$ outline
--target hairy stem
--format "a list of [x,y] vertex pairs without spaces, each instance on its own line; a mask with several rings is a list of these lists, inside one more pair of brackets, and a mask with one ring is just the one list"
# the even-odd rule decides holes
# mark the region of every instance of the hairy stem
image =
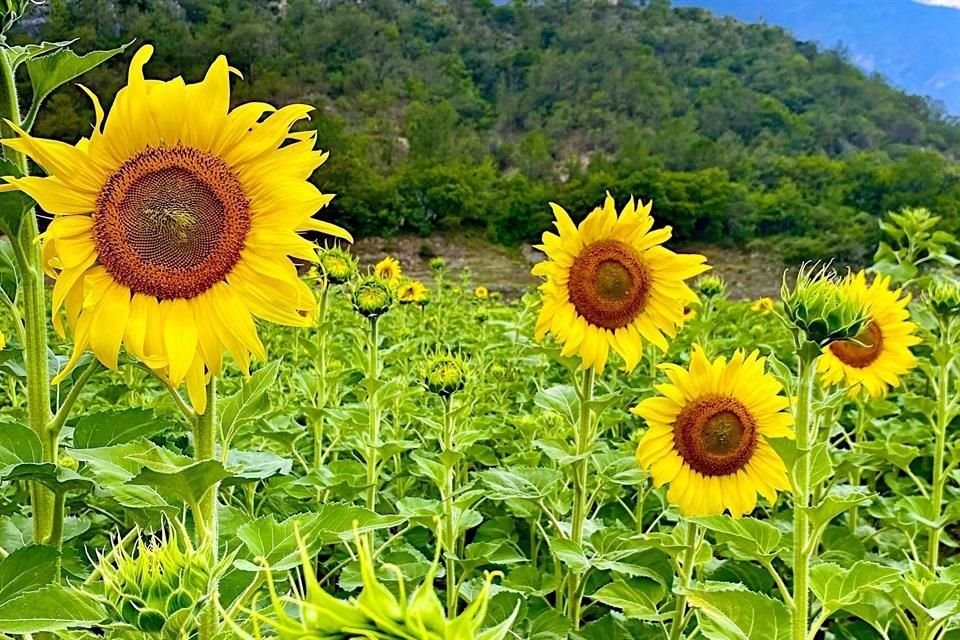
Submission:
[[670,631],[670,640],[679,640],[686,625],[686,613],[687,597],[685,591],[689,588],[692,578],[694,569],[699,537],[698,526],[692,522],[687,522],[685,529],[685,549],[678,577],[681,592],[675,596],[675,608]]
[[368,447],[366,457],[366,479],[368,487],[367,494],[367,508],[375,512],[378,492],[377,474],[378,460],[378,446],[380,421],[378,397],[376,383],[379,373],[379,346],[378,319],[375,317],[370,319],[370,328],[368,350],[369,359],[367,377],[368,375],[368,413],[369,417],[368,436]]
[[815,358],[810,358],[801,352],[798,376],[798,391],[795,409],[796,444],[799,454],[795,466],[794,511],[793,515],[794,545],[794,570],[792,632],[792,640],[807,640],[810,604],[809,599],[809,574],[811,558],[815,550],[809,548],[810,533],[809,516],[811,489],[810,483],[811,467],[810,453],[812,425],[811,414],[812,396],[815,371]]
[[[573,476],[573,505],[570,538],[578,547],[582,546],[585,520],[587,515],[588,487],[588,470],[589,466],[586,454],[590,449],[595,437],[592,413],[589,405],[592,399],[594,382],[594,371],[590,366],[584,369],[580,391],[580,409],[578,423],[574,434],[577,460],[572,464]],[[568,608],[569,618],[575,630],[580,628],[582,590],[579,577],[570,573],[569,580],[569,593]]]
[[[207,387],[207,405],[205,413],[197,415],[194,427],[195,460],[199,461],[215,459],[217,424],[217,401],[216,378],[212,375]],[[219,484],[214,484],[201,498],[195,509],[194,518],[197,532],[198,542],[209,542],[213,564],[217,561],[219,550],[219,531],[217,511]],[[213,587],[210,602],[200,614],[200,640],[211,640],[219,631],[218,589]]]

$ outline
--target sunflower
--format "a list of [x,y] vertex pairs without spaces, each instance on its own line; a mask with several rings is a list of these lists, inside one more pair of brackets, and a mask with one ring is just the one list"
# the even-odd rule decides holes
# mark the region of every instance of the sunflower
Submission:
[[757,493],[773,503],[778,491],[788,490],[789,485],[786,467],[766,438],[793,437],[793,419],[781,384],[765,370],[765,360],[755,351],[747,355],[739,349],[728,363],[722,356],[711,363],[700,347],[695,347],[689,370],[673,364],[661,365],[671,383],[656,386],[661,395],[645,400],[631,410],[646,421],[648,429],[639,443],[636,455],[639,464],[650,471],[656,487],[671,484],[666,498],[686,516],[720,515],[726,509],[735,517],[750,513],[755,508]]
[[396,296],[398,301],[402,304],[419,304],[426,303],[428,299],[428,291],[425,285],[420,281],[409,279],[402,279],[396,290]]
[[916,325],[910,321],[907,307],[911,296],[890,288],[890,277],[876,276],[868,286],[865,272],[860,272],[843,280],[840,286],[842,293],[868,311],[866,327],[855,339],[832,342],[825,347],[818,363],[822,378],[828,384],[846,383],[853,395],[862,388],[872,397],[881,397],[889,388],[899,386],[899,378],[915,367],[917,362],[909,347],[920,343],[920,338],[915,335]]
[[374,268],[374,274],[376,278],[383,280],[395,285],[399,282],[402,276],[402,268],[400,262],[395,258],[388,256],[376,264]]
[[772,298],[768,297],[760,297],[750,307],[751,311],[766,315],[774,310],[775,304]]
[[88,348],[109,368],[116,369],[121,346],[176,387],[185,382],[196,411],[206,411],[205,380],[220,373],[225,349],[246,374],[251,356],[266,358],[254,318],[294,326],[310,325],[316,300],[289,257],[315,261],[316,247],[297,233],[310,229],[350,240],[348,232],[311,217],[332,199],[307,181],[327,155],[314,149],[315,133],[292,133],[289,128],[312,110],[301,104],[277,109],[263,103],[248,103],[230,111],[229,67],[225,57],[216,58],[202,82],[145,80],[143,70],[154,49],[147,44],[132,57],[127,86],[118,91],[108,117],[91,91],[96,118],[91,136],[72,145],[33,137],[15,126],[18,136],[3,143],[26,154],[44,168],[48,177],[8,177],[4,189],[22,190],[55,217],[42,237],[45,268],[56,281],[53,291],[53,313],[55,329],[63,336],[62,309],[74,336],[72,358],[55,380],[62,380]]
[[540,248],[548,258],[534,267],[532,273],[546,280],[542,285],[543,303],[536,328],[538,341],[549,331],[563,346],[562,355],[580,355],[584,367],[602,371],[611,348],[624,359],[626,371],[632,370],[641,361],[644,339],[666,352],[668,343],[684,320],[684,307],[697,301],[697,296],[683,281],[709,269],[701,255],[678,255],[661,246],[672,234],[669,226],[651,232],[654,221],[650,214],[652,203],[642,204],[631,198],[618,217],[613,198],[608,194],[603,207],[594,209],[577,227],[563,208],[552,203],[558,233],[544,232]]

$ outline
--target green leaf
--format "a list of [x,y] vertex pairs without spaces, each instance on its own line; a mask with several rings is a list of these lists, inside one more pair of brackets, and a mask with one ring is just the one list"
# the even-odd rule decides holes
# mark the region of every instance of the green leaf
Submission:
[[714,516],[695,519],[698,523],[713,532],[717,542],[727,544],[733,558],[744,560],[756,560],[773,559],[781,547],[781,533],[775,526],[769,523],[751,518],[734,519],[726,516]]
[[392,527],[404,522],[405,518],[398,516],[382,516],[364,508],[345,504],[324,504],[318,511],[295,515],[279,523],[273,514],[259,518],[240,527],[236,535],[245,545],[250,555],[250,559],[239,559],[234,563],[237,568],[246,571],[257,571],[261,568],[258,559],[263,557],[273,571],[285,571],[300,565],[300,555],[297,544],[296,533],[297,528],[306,547],[308,557],[312,557],[324,545],[337,543],[353,537],[354,531],[361,533]]
[[55,493],[64,493],[72,491],[86,491],[94,488],[94,482],[89,478],[80,475],[70,469],[50,463],[20,463],[6,469],[4,473],[7,480],[31,480],[40,483]]
[[762,594],[750,591],[739,585],[716,583],[705,588],[687,590],[689,604],[698,610],[702,618],[701,633],[709,640],[786,640],[790,638],[791,614],[784,603]]
[[590,568],[590,561],[581,546],[572,540],[562,538],[550,537],[549,542],[551,553],[575,574],[580,575]]
[[810,586],[826,611],[833,612],[867,602],[871,592],[877,591],[897,582],[900,574],[899,570],[869,561],[857,561],[850,569],[845,569],[835,564],[829,563],[818,564],[810,570]]
[[555,492],[563,484],[563,474],[555,470],[542,468],[522,467],[511,467],[486,470],[480,473],[481,480],[486,488],[486,496],[493,500],[506,500],[517,499],[540,500],[545,498]]
[[0,293],[5,297],[7,302],[12,302],[16,300],[20,282],[20,278],[19,269],[10,239],[8,237],[0,238]]
[[266,479],[276,475],[289,475],[292,470],[292,461],[269,451],[245,451],[229,450],[227,457],[226,469],[231,473],[231,477],[224,480],[224,485],[230,485]]
[[182,468],[174,472],[163,472],[148,468],[143,469],[128,483],[135,485],[146,485],[154,488],[162,495],[175,495],[188,504],[194,505],[199,503],[203,497],[214,485],[231,476],[218,460],[204,460]]
[[562,416],[571,424],[575,424],[579,420],[580,402],[576,390],[571,385],[558,385],[538,392],[534,398],[534,403],[539,407],[548,411],[552,411]]
[[220,427],[223,440],[227,447],[235,434],[246,425],[259,419],[269,409],[270,403],[268,392],[278,378],[280,361],[274,361],[263,366],[244,382],[240,391],[224,400],[221,405],[220,420]]
[[37,44],[30,44],[19,46],[5,47],[0,50],[7,58],[8,62],[14,71],[24,62],[30,59],[46,55],[74,44],[77,40],[73,40],[54,42],[44,42]]
[[75,447],[84,449],[89,448],[98,448],[127,443],[158,434],[164,429],[165,425],[157,419],[153,411],[136,408],[117,411],[107,411],[89,414],[80,419],[76,426],[73,439]]
[[[33,200],[22,192],[17,191],[0,192],[0,228],[10,239],[19,236],[20,223],[23,218],[34,206]],[[17,177],[21,175],[21,169],[6,157],[0,157],[0,178],[10,176]]]
[[809,510],[809,516],[811,525],[815,530],[828,524],[833,518],[854,506],[862,504],[871,500],[873,495],[870,491],[862,487],[855,487],[844,485],[833,489],[819,504]]
[[810,478],[811,486],[816,486],[821,484],[832,477],[834,469],[833,464],[828,447],[826,443],[819,443],[810,449]]
[[50,93],[64,84],[82,75],[125,50],[132,42],[114,49],[102,51],[95,51],[79,56],[68,48],[58,48],[45,55],[30,58],[25,62],[33,90],[33,97],[31,106],[25,121],[26,128],[29,129],[42,103]]
[[13,598],[0,601],[0,633],[19,634],[60,631],[70,628],[88,628],[94,626],[106,617],[106,612],[101,604],[92,596],[74,589],[57,585],[49,585],[39,589],[23,592]]
[[18,549],[0,561],[0,603],[5,601],[24,591],[34,590],[54,582],[57,574],[57,561],[60,555],[56,548],[50,546],[36,545],[30,545]]
[[0,422],[0,476],[5,467],[24,462],[31,462],[38,463],[42,461],[42,445],[39,438],[31,429],[18,423],[6,422]]
[[626,617],[644,620],[661,620],[668,617],[660,612],[659,605],[665,594],[664,587],[651,579],[633,579],[631,580],[616,580],[603,586],[589,597],[610,607],[622,610]]

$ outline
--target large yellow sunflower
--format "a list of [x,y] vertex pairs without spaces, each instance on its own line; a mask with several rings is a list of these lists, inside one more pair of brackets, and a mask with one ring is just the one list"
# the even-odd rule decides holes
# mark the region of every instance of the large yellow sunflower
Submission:
[[856,339],[831,343],[823,351],[818,363],[823,380],[829,384],[845,382],[853,395],[863,389],[872,397],[882,396],[889,388],[898,386],[900,377],[915,367],[917,362],[909,347],[920,343],[920,338],[915,335],[916,325],[910,321],[907,306],[910,300],[909,294],[901,294],[901,290],[890,290],[890,277],[876,276],[868,286],[865,272],[861,271],[845,279],[840,286],[843,293],[868,310],[867,326]]
[[666,497],[686,516],[720,515],[726,509],[735,517],[753,512],[758,493],[772,503],[779,491],[788,490],[789,482],[785,465],[766,438],[793,437],[793,418],[788,409],[789,401],[782,393],[783,387],[773,376],[765,372],[765,360],[755,351],[747,355],[738,350],[728,363],[723,356],[710,362],[702,349],[695,346],[689,370],[673,364],[661,365],[671,383],[656,386],[661,395],[643,401],[631,411],[644,419],[648,427],[638,446],[636,454],[639,464],[651,472],[655,487],[671,484]]
[[18,128],[19,137],[3,143],[28,155],[46,170],[47,177],[7,178],[8,187],[24,191],[55,216],[44,235],[44,260],[49,273],[56,281],[53,292],[54,325],[62,335],[61,310],[73,331],[74,350],[61,379],[88,348],[108,367],[116,368],[121,345],[177,387],[185,381],[194,407],[202,414],[206,406],[205,380],[220,372],[225,349],[247,373],[251,355],[266,357],[253,318],[299,327],[314,320],[315,296],[299,278],[291,257],[315,261],[316,246],[297,234],[312,229],[350,240],[344,229],[311,217],[332,199],[307,181],[327,155],[314,149],[315,133],[291,133],[291,126],[312,111],[306,104],[275,109],[264,103],[248,103],[230,111],[229,67],[223,55],[214,61],[202,82],[145,80],[142,70],[154,50],[147,44],[133,56],[127,85],[117,93],[108,117],[91,91],[97,121],[90,137],[74,145],[33,137]]
[[651,231],[654,221],[650,214],[652,203],[642,205],[631,198],[618,217],[613,198],[608,194],[603,207],[594,209],[577,227],[563,208],[552,203],[558,233],[544,232],[540,248],[548,257],[533,268],[533,274],[546,279],[541,286],[543,304],[536,327],[538,341],[549,331],[563,346],[564,356],[580,355],[584,368],[593,367],[598,373],[603,369],[611,348],[623,358],[626,370],[632,370],[641,361],[644,339],[666,351],[669,338],[675,337],[677,329],[684,321],[684,307],[697,301],[697,296],[683,281],[709,269],[703,256],[677,254],[661,246],[672,235],[670,226]]

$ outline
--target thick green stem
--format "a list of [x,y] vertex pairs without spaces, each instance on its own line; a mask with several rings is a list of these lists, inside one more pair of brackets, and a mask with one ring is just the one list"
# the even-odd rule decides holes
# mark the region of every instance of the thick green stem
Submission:
[[[928,542],[928,567],[936,574],[939,564],[939,552],[940,542],[943,526],[938,522],[941,518],[945,485],[947,480],[944,468],[944,464],[949,417],[950,370],[951,362],[948,358],[945,362],[938,362],[936,399],[937,403],[937,412],[935,418],[935,427],[934,458],[932,476],[931,507],[931,519],[934,523],[930,531]],[[945,329],[941,338],[940,352],[949,352],[950,345],[943,343],[948,341],[949,330]]]
[[[321,294],[318,316],[318,358],[317,362],[318,384],[317,409],[324,409],[327,404],[327,390],[326,386],[327,370],[326,335],[325,322],[328,304],[329,284],[325,282]],[[323,457],[324,418],[321,412],[315,419],[313,432],[314,458],[314,468],[319,470]],[[322,493],[318,487],[317,495],[319,503]]]
[[809,516],[811,489],[810,483],[811,467],[810,453],[812,430],[811,409],[816,360],[801,352],[799,357],[798,388],[795,412],[796,443],[799,455],[795,465],[794,510],[793,516],[794,532],[794,576],[793,595],[794,607],[792,621],[792,640],[807,640],[810,607],[809,598],[809,575],[811,556],[815,550],[809,548],[810,537]]
[[[448,617],[453,617],[457,614],[458,596],[459,591],[456,580],[456,557],[458,550],[458,542],[456,516],[454,504],[456,466],[448,460],[445,464],[445,482],[442,498],[444,509],[444,525],[446,550],[445,557],[447,611]],[[443,431],[442,452],[453,451],[454,441],[453,397],[443,397],[444,414],[443,419]]]
[[670,632],[670,640],[679,640],[682,636],[686,620],[686,614],[687,596],[685,592],[689,588],[692,578],[695,565],[699,536],[698,526],[692,522],[687,522],[685,529],[685,549],[678,577],[680,584],[680,593],[675,596],[675,609]]
[[[595,437],[595,433],[590,405],[592,399],[594,382],[594,371],[590,366],[584,369],[580,393],[580,411],[575,433],[575,443],[577,460],[572,464],[573,476],[573,505],[570,538],[578,547],[582,546],[585,521],[587,516],[589,491],[587,486],[588,482],[588,453]],[[579,578],[573,574],[569,575],[569,591],[568,610],[571,623],[576,630],[580,628],[582,590]]]
[[[853,443],[854,446],[862,443],[865,439],[866,423],[866,404],[861,391],[857,398],[856,404],[857,410],[857,419],[854,432]],[[854,504],[849,513],[849,526],[851,531],[855,536],[859,523],[859,505]],[[862,479],[862,469],[860,465],[855,465],[851,475],[851,486],[858,487]]]
[[[207,405],[205,413],[197,415],[194,427],[195,460],[199,461],[215,459],[217,424],[217,402],[216,379],[212,375],[207,387]],[[196,506],[194,518],[199,543],[209,543],[213,563],[217,562],[219,550],[219,531],[217,511],[219,484],[214,484],[202,497]],[[209,603],[200,615],[199,640],[211,640],[219,632],[218,589],[214,585]]]
[[[58,456],[58,435],[48,428],[51,418],[47,348],[47,330],[44,279],[40,248],[38,241],[39,229],[35,211],[31,210],[20,222],[19,229],[8,229],[18,237],[10,239],[20,245],[17,254],[20,259],[24,330],[24,355],[26,363],[28,406],[28,420],[30,427],[39,437],[43,447],[43,462],[56,463]],[[35,542],[45,540],[54,528],[54,494],[35,482],[31,490],[33,510],[33,533]],[[13,70],[5,56],[0,56],[0,106],[3,118],[20,125],[21,118]],[[17,167],[23,175],[28,175],[27,159],[20,153],[5,147],[4,153]],[[0,132],[6,139],[17,135],[4,121],[0,126]]]
[[369,358],[368,371],[368,414],[369,418],[368,435],[368,446],[366,458],[367,473],[366,478],[368,487],[367,500],[367,508],[375,512],[378,492],[377,472],[379,463],[378,456],[378,447],[380,420],[377,387],[376,383],[379,373],[379,346],[378,319],[375,317],[370,319],[370,327],[368,351]]

